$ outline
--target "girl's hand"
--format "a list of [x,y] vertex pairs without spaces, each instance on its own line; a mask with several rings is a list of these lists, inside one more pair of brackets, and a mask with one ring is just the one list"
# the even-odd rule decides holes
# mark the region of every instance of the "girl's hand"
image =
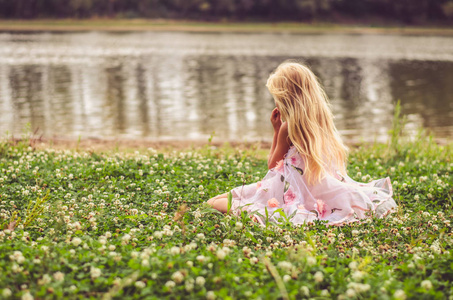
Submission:
[[274,108],[271,114],[270,120],[273,126],[274,130],[274,131],[278,132],[282,124],[280,112],[279,112],[278,108]]

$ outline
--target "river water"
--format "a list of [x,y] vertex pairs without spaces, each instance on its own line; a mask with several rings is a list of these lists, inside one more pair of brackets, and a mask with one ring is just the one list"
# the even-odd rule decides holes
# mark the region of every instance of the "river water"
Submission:
[[93,31],[82,33],[0,33],[0,134],[19,136],[30,123],[32,131],[49,138],[115,138],[161,140],[207,140],[212,134],[217,141],[236,140],[242,141],[271,140],[272,130],[268,117],[275,104],[265,86],[269,73],[280,63],[288,59],[294,59],[310,66],[325,87],[331,102],[337,126],[346,141],[383,141],[387,139],[397,99],[401,100],[402,112],[408,116],[408,129],[414,132],[421,127],[429,129],[438,138],[449,140],[453,137],[453,37],[435,36],[316,34],[309,35],[277,33],[267,34],[148,32],[114,33]]

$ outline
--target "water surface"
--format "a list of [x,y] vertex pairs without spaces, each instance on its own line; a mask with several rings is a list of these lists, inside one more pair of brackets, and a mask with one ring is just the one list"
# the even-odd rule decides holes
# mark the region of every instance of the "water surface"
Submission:
[[403,113],[408,115],[410,129],[421,127],[429,128],[437,137],[448,139],[453,138],[453,37],[427,36],[315,34],[311,35],[283,34],[190,33],[164,32],[110,33],[104,32],[81,33],[0,33],[0,134],[11,133],[19,136],[28,122],[32,129],[47,137],[82,138],[94,137],[109,138],[140,138],[162,140],[206,140],[214,131],[216,140],[270,140],[272,131],[268,116],[274,105],[265,85],[269,73],[285,59],[295,59],[310,66],[319,77],[331,101],[337,126],[345,139],[351,141],[386,140],[390,127],[396,101],[401,100]]

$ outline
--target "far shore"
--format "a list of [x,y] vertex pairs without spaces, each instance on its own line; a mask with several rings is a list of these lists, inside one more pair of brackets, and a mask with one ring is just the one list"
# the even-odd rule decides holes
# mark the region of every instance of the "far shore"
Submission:
[[174,31],[197,32],[227,32],[250,33],[284,33],[307,34],[393,34],[416,35],[434,35],[453,36],[453,27],[447,27],[385,26],[369,26],[358,24],[354,25],[326,23],[270,22],[202,22],[175,20],[151,19],[88,19],[84,20],[70,19],[48,19],[26,20],[6,20],[4,19],[0,21],[0,31],[5,32],[36,32],[41,31],[64,32],[97,31],[127,32],[132,31]]

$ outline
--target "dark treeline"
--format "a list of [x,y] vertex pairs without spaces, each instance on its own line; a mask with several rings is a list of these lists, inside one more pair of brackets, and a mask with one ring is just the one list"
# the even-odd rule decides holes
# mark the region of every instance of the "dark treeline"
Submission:
[[164,18],[205,20],[210,21],[227,19],[232,20],[246,20],[269,21],[289,20],[294,21],[327,20],[339,20],[351,18],[364,19],[369,17],[404,23],[453,22],[453,0],[0,0],[0,17],[28,19],[39,18],[82,18],[105,17],[130,18]]

